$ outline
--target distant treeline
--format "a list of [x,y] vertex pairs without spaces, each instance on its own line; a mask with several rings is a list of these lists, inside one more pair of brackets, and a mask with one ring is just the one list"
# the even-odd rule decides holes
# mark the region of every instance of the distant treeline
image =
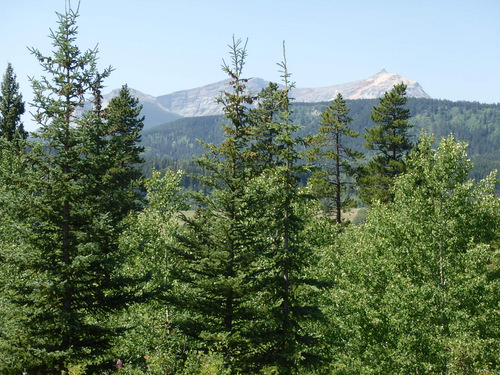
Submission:
[[[483,178],[493,169],[500,169],[500,104],[484,104],[473,102],[415,98],[409,98],[406,107],[410,110],[413,136],[416,144],[421,128],[436,136],[436,141],[453,133],[458,140],[469,142],[468,153],[474,164],[470,177],[477,179]],[[184,118],[142,131],[142,144],[145,148],[144,157],[146,161],[143,174],[150,176],[152,167],[161,171],[168,169],[183,169],[190,175],[202,174],[203,170],[193,161],[193,157],[201,156],[206,149],[200,142],[219,144],[223,138],[221,124],[224,120],[224,116],[206,116],[202,117]],[[329,103],[293,103],[292,121],[296,124],[302,126],[301,135],[315,134],[319,128],[320,115]],[[346,100],[353,121],[351,125],[352,130],[364,133],[365,129],[374,125],[370,120],[370,113],[374,106],[378,104],[378,99],[362,99],[358,100]],[[368,160],[372,155],[363,147],[364,137],[346,140],[347,145],[355,150],[363,152]],[[183,186],[193,189],[195,181],[186,176]]]

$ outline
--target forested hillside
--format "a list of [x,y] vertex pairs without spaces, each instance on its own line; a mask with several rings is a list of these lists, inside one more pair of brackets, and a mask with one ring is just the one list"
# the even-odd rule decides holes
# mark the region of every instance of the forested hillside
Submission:
[[[412,131],[414,141],[417,141],[421,128],[435,135],[437,140],[452,134],[459,140],[469,142],[468,152],[474,164],[470,175],[477,179],[483,178],[493,169],[500,169],[500,104],[483,104],[475,102],[454,102],[446,100],[415,98],[409,98],[406,106],[410,111],[411,117],[410,122],[415,125]],[[223,138],[221,124],[224,120],[223,116],[209,116],[207,117],[184,118],[142,131],[142,144],[145,148],[144,156],[146,160],[147,170],[152,164],[161,170],[167,167],[186,165],[186,161],[192,160],[193,156],[199,156],[205,151],[197,140],[202,140],[208,143],[219,143]],[[319,127],[320,115],[329,103],[293,103],[292,121],[304,128],[298,131],[300,135],[315,134]],[[378,103],[378,99],[362,99],[358,100],[346,100],[353,121],[350,128],[361,133],[374,124],[370,121],[370,111]],[[348,141],[348,145],[355,150],[371,155],[363,146],[363,138],[359,137]]]

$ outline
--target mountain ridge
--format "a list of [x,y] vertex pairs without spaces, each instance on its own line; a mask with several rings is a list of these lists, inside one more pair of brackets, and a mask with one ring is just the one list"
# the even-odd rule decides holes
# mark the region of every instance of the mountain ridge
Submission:
[[[140,103],[144,106],[143,113],[146,117],[145,126],[147,128],[161,124],[161,113],[165,113],[166,122],[179,117],[194,117],[218,115],[222,114],[222,106],[215,101],[222,91],[230,89],[227,83],[231,80],[227,79],[200,87],[175,92],[155,97],[130,88],[131,94],[139,99]],[[316,88],[294,88],[291,93],[296,102],[303,102],[308,103],[332,101],[340,92],[345,99],[375,99],[383,96],[385,92],[390,91],[394,85],[402,82],[406,84],[408,97],[419,98],[430,98],[417,81],[411,80],[395,73],[389,73],[384,69],[373,76],[357,81]],[[269,82],[261,78],[252,78],[247,82],[248,91],[258,93],[262,89],[268,86]],[[120,90],[116,89],[103,96],[105,103],[118,94]],[[148,112],[154,113],[154,123],[148,119]]]

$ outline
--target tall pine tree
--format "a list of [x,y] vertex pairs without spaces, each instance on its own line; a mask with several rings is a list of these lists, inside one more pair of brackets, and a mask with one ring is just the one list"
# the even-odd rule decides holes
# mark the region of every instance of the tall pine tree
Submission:
[[[65,13],[58,14],[59,29],[51,33],[54,49],[53,55],[47,56],[35,49],[31,50],[47,74],[40,79],[32,79],[36,109],[35,117],[42,129],[37,133],[38,140],[30,144],[28,159],[29,173],[13,181],[16,193],[3,202],[9,207],[10,223],[19,231],[9,239],[16,246],[10,259],[18,274],[18,281],[10,286],[11,301],[23,307],[22,322],[24,329],[24,366],[30,373],[57,374],[69,371],[72,366],[88,366],[93,369],[104,368],[105,352],[116,329],[105,324],[107,313],[124,307],[134,294],[129,280],[121,277],[119,271],[124,256],[119,252],[118,238],[123,226],[122,220],[129,211],[137,207],[138,199],[135,181],[139,174],[135,167],[139,160],[138,133],[142,126],[142,120],[139,116],[140,108],[125,86],[117,98],[112,99],[107,109],[102,111],[100,91],[103,80],[112,72],[109,68],[100,73],[97,68],[97,48],[82,53],[76,44],[78,12],[68,8]],[[90,95],[93,99],[93,109],[87,113],[79,115],[85,101]]]
[[248,114],[253,98],[247,91],[246,85],[247,79],[241,77],[246,55],[246,46],[239,40],[234,39],[231,48],[231,64],[223,63],[223,69],[230,77],[231,90],[223,92],[217,101],[222,105],[226,120],[222,125],[225,140],[219,145],[207,144],[207,153],[196,161],[207,170],[208,175],[202,178],[203,185],[211,189],[210,195],[194,194],[198,207],[195,218],[184,218],[186,232],[179,237],[179,245],[171,250],[177,257],[177,263],[172,266],[169,278],[175,286],[171,301],[178,310],[174,321],[179,328],[192,339],[195,348],[221,351],[233,373],[249,371],[246,362],[251,355],[248,336],[252,333],[248,322],[255,307],[248,303],[252,290],[252,279],[255,273],[254,264],[256,255],[254,245],[255,229],[247,215],[248,203],[245,195],[248,182],[252,177],[249,144],[252,122]]
[[26,139],[27,134],[21,121],[21,116],[25,113],[25,108],[22,96],[19,92],[19,85],[16,81],[16,76],[11,65],[10,62],[7,66],[6,71],[1,84],[0,101],[0,135],[11,142],[17,139]]
[[318,343],[316,334],[307,329],[309,323],[321,320],[321,313],[313,298],[318,285],[316,277],[306,277],[306,270],[312,265],[314,260],[312,248],[304,237],[304,230],[311,213],[307,209],[307,195],[303,193],[299,187],[300,175],[307,170],[307,165],[300,164],[301,154],[298,149],[307,144],[296,134],[300,127],[291,121],[292,108],[290,92],[294,86],[290,80],[285,51],[283,43],[283,61],[278,64],[284,86],[281,90],[274,86],[264,91],[260,109],[268,108],[267,115],[261,117],[255,128],[263,130],[254,134],[261,135],[254,140],[254,145],[260,145],[260,159],[269,161],[248,188],[255,198],[252,207],[253,217],[259,218],[260,262],[263,271],[259,278],[259,293],[255,302],[263,307],[259,313],[263,314],[261,320],[254,325],[256,350],[255,357],[258,362],[265,365],[265,370],[283,374],[295,374],[310,370],[321,365],[319,352],[313,348]]
[[367,165],[362,168],[358,181],[360,189],[360,199],[369,205],[375,201],[387,202],[393,199],[389,188],[392,184],[394,177],[402,174],[405,170],[404,156],[408,154],[412,147],[408,133],[412,126],[409,122],[410,112],[405,106],[407,100],[405,83],[397,84],[379,100],[380,104],[374,107],[371,113],[371,119],[376,125],[370,128],[366,129],[367,133],[363,135],[366,141],[365,147],[370,150],[374,150],[378,153]]
[[348,126],[353,120],[348,116],[349,110],[340,92],[335,99],[321,114],[322,119],[319,123],[320,127],[312,142],[314,147],[309,155],[311,159],[318,162],[320,169],[313,174],[309,181],[313,185],[315,194],[322,200],[327,214],[335,213],[336,222],[340,224],[342,220],[342,211],[353,206],[353,201],[344,196],[354,182],[348,180],[355,175],[357,169],[354,163],[363,156],[362,153],[353,150],[346,145],[345,137],[355,138],[359,136],[359,132],[352,131]]
[[[311,264],[312,252],[304,237],[305,199],[298,186],[299,176],[304,167],[298,163],[300,139],[296,138],[297,126],[290,121],[290,90],[289,75],[285,63],[281,64],[285,81],[284,90],[273,83],[257,97],[247,91],[246,80],[241,76],[246,52],[240,41],[235,41],[231,47],[232,64],[223,66],[231,78],[231,89],[223,93],[219,99],[227,120],[223,125],[224,141],[219,145],[208,144],[206,156],[197,160],[210,174],[201,181],[211,189],[211,195],[195,194],[198,209],[194,218],[185,218],[185,233],[179,237],[179,245],[171,250],[178,256],[169,273],[174,288],[171,297],[177,310],[173,319],[175,326],[194,339],[195,347],[221,351],[232,373],[258,373],[262,371],[282,373],[299,373],[308,365],[317,364],[313,347],[314,334],[307,329],[309,322],[318,318],[319,310],[309,302],[312,280],[305,277],[307,267]],[[260,101],[256,109],[249,108],[256,100]]]

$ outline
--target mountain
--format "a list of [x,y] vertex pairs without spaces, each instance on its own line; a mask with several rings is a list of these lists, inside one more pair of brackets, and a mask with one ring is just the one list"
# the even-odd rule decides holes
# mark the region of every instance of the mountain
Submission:
[[[176,92],[156,97],[142,93],[134,89],[130,89],[132,95],[138,98],[144,107],[142,112],[145,117],[145,128],[149,128],[169,122],[181,117],[193,117],[218,115],[222,113],[221,107],[215,100],[221,92],[228,89],[229,79],[200,87]],[[291,95],[298,102],[312,103],[317,102],[327,102],[333,100],[339,92],[347,99],[372,99],[382,97],[386,91],[390,91],[394,85],[403,82],[407,85],[407,95],[412,98],[429,98],[418,82],[405,78],[400,75],[383,70],[378,73],[366,79],[354,82],[316,88],[294,88]],[[260,78],[252,78],[247,85],[251,92],[258,92],[270,83]],[[114,90],[104,97],[105,101],[118,94],[119,90]]]
[[339,92],[343,95],[344,99],[350,100],[361,99],[374,99],[382,97],[384,93],[390,91],[394,85],[404,82],[407,86],[407,91],[408,97],[415,98],[431,98],[422,88],[418,82],[405,78],[398,74],[389,73],[384,69],[382,71],[366,79],[354,82],[318,88],[297,88],[293,90],[292,95],[297,102],[305,102],[307,103],[333,101]]
[[[405,78],[400,75],[383,70],[375,75],[366,79],[354,82],[318,88],[296,88],[292,90],[291,95],[298,102],[324,102],[333,100],[339,92],[347,99],[370,99],[382,97],[386,91],[390,91],[394,85],[403,82],[407,85],[407,93],[409,97],[422,98],[430,98],[421,87],[418,82]],[[158,102],[170,111],[185,117],[195,117],[222,114],[221,107],[214,100],[223,91],[228,89],[228,79],[199,88],[180,91],[157,97]],[[269,82],[259,78],[253,78],[247,85],[250,91],[257,92],[266,87]]]

